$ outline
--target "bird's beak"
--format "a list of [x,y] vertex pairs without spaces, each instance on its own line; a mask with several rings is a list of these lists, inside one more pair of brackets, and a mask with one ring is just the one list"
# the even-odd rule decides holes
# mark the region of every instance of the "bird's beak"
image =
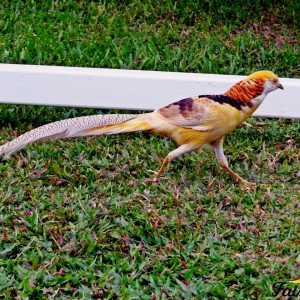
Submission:
[[279,82],[278,81],[277,88],[284,90],[284,89],[281,83]]

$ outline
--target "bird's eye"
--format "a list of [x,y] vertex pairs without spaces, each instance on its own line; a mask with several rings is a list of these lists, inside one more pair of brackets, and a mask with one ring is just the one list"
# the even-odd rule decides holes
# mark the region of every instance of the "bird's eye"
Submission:
[[278,79],[274,78],[271,80],[274,85],[276,85],[278,83]]

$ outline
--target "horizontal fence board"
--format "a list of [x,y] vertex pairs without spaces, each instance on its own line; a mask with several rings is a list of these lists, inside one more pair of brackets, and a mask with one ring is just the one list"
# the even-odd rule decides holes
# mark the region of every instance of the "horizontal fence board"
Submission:
[[[0,64],[0,103],[42,105],[123,109],[134,110],[153,110],[186,97],[204,94],[219,94],[224,92],[237,82],[246,77],[244,76],[188,73],[126,70],[68,67],[23,65]],[[300,79],[281,78],[280,80],[284,87],[284,91],[280,90],[270,93],[264,102],[255,113],[256,116],[287,118],[300,118]]]

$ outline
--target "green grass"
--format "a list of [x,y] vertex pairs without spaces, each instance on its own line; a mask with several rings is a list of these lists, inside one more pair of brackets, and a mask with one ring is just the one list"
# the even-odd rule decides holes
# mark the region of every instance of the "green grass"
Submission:
[[270,68],[281,76],[292,76],[299,75],[299,19],[297,14],[300,8],[298,1],[233,1],[231,6],[218,0],[212,1],[185,1],[185,4],[172,1],[107,1],[96,2],[84,1],[66,1],[5,1],[0,12],[0,24],[1,38],[0,62],[13,63],[120,68],[215,73],[245,74],[257,69]]
[[[174,143],[166,139],[141,133],[107,137],[53,141],[29,146],[0,164],[0,298],[11,299],[274,299],[273,283],[280,281],[286,282],[300,277],[299,234],[300,167],[299,163],[300,121],[250,118],[251,127],[243,125],[226,138],[225,152],[233,169],[244,178],[257,183],[251,191],[238,186],[218,166],[211,150],[183,156],[171,163],[160,184],[152,185],[147,182],[159,168],[164,156],[176,147]],[[0,8],[0,63],[13,63],[156,70],[232,74],[246,74],[259,69],[269,69],[284,77],[299,77],[300,71],[298,1],[232,1],[232,5],[219,1],[139,1],[90,1],[4,1]],[[102,112],[89,109],[1,105],[0,110],[0,144],[34,127],[59,119]]]

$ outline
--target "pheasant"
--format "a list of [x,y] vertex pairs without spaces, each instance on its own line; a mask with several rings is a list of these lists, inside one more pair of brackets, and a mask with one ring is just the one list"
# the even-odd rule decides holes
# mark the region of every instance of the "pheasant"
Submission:
[[23,148],[30,143],[44,141],[52,139],[59,139],[83,136],[106,135],[143,131],[173,139],[180,146],[168,154],[163,161],[161,167],[152,181],[158,182],[164,170],[172,160],[181,155],[199,149],[206,144],[210,145],[214,150],[219,165],[237,181],[247,186],[248,182],[235,173],[229,166],[223,151],[223,145],[224,137],[253,114],[269,93],[278,89],[283,89],[278,77],[271,71],[262,70],[252,73],[248,77],[232,86],[226,93],[218,95],[202,95],[183,99],[149,113],[139,114],[113,114],[85,116],[63,120],[47,124],[27,132],[0,147],[0,155],[6,156]]

